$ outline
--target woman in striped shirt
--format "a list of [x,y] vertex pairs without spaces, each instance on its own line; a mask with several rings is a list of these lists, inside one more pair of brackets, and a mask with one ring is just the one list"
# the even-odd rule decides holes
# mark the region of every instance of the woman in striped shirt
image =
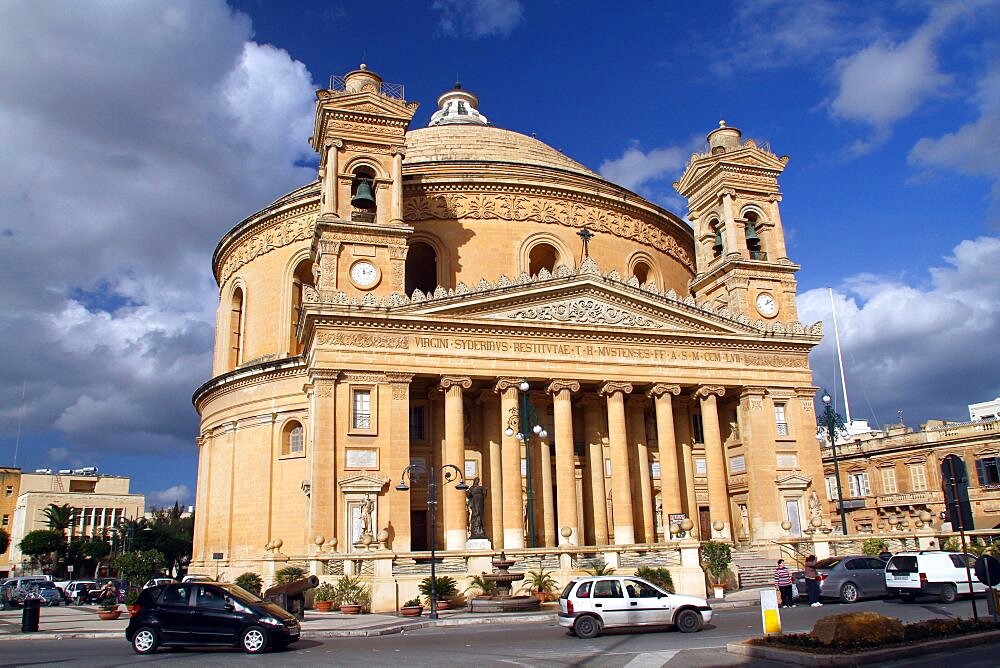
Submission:
[[777,563],[777,567],[774,574],[776,588],[779,590],[781,597],[781,607],[795,607],[792,592],[793,579],[789,571],[785,565],[783,559],[779,559]]

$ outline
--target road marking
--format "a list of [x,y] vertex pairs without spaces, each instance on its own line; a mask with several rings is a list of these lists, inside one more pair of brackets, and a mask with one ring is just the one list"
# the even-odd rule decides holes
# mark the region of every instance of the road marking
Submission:
[[668,651],[650,652],[637,655],[633,660],[626,664],[626,668],[659,668],[671,660],[680,650],[670,650]]

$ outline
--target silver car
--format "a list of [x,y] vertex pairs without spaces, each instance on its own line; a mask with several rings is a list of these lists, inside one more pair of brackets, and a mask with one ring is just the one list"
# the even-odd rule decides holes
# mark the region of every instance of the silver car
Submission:
[[[853,603],[862,598],[886,596],[885,569],[886,563],[879,558],[860,555],[851,555],[827,558],[817,562],[816,567],[819,576],[820,592],[821,598],[838,599],[844,603]],[[806,597],[808,593],[803,571],[795,571],[793,576],[800,598]]]
[[606,628],[653,626],[673,626],[681,632],[688,633],[700,630],[703,624],[711,621],[713,612],[705,599],[692,596],[670,594],[641,578],[626,576],[593,576],[575,578],[565,587],[560,597],[559,624],[570,629],[571,633],[581,638],[594,638]]

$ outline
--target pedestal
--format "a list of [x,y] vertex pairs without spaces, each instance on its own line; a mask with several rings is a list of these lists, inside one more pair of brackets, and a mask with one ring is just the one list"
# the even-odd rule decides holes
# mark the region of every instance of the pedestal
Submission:
[[484,538],[482,539],[468,539],[465,543],[465,549],[468,551],[492,550],[491,540]]

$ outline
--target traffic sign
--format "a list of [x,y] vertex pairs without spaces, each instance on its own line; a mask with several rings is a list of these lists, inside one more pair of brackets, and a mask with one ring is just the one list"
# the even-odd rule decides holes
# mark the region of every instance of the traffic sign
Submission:
[[989,587],[992,587],[1000,584],[1000,560],[990,555],[982,555],[976,560],[975,571],[976,577],[984,584]]

